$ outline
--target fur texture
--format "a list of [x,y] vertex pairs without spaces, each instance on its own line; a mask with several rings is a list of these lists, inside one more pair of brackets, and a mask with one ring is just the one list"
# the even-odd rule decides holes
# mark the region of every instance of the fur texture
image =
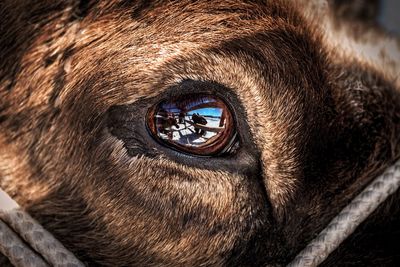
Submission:
[[[0,2],[0,185],[85,263],[94,266],[277,266],[287,263],[369,182],[400,156],[399,41],[386,35],[376,26],[366,28],[368,18],[357,16],[345,19],[332,2],[318,1],[62,1],[5,1]],[[224,97],[234,108],[241,145],[237,153],[228,157],[204,158],[188,156],[161,146],[149,136],[144,123],[146,110],[162,98],[189,91],[213,90]],[[392,266],[399,262],[400,254],[395,243],[399,240],[400,213],[397,192],[323,264],[327,266]]]

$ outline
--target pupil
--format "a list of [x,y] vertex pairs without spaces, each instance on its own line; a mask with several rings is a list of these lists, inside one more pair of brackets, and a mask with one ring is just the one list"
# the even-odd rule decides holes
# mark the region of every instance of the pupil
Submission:
[[198,95],[196,96],[186,96],[160,102],[150,113],[150,129],[157,139],[183,151],[195,154],[204,155],[209,155],[217,153],[223,149],[231,139],[233,132],[233,121],[232,116],[226,104],[220,98],[210,95]]

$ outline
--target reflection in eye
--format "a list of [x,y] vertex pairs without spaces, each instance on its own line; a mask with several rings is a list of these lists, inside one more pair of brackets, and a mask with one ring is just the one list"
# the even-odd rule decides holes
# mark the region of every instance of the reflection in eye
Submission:
[[191,95],[162,101],[150,109],[147,118],[147,123],[153,136],[158,140],[179,150],[190,153],[200,155],[214,155],[228,150],[232,144],[236,132],[233,117],[227,105],[218,97],[211,95]]

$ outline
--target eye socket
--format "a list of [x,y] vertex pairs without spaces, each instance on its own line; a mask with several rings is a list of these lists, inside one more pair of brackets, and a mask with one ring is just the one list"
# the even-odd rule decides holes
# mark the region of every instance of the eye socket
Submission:
[[238,141],[235,122],[231,111],[227,104],[219,97],[209,94],[191,94],[164,100],[150,108],[147,114],[146,119],[147,125],[153,137],[162,144],[180,151],[191,154],[205,156],[221,155],[228,153],[232,153],[238,148]]

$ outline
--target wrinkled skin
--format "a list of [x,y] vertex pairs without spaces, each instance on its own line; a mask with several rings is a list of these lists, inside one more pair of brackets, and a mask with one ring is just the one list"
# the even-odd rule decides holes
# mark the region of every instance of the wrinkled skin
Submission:
[[[372,22],[374,15],[348,17],[330,2],[318,1],[98,1],[5,1],[0,2],[0,185],[80,259],[90,266],[279,266],[287,263],[357,194],[375,177],[400,157],[399,41],[388,36]],[[232,106],[241,145],[235,153],[219,157],[205,158],[180,153],[154,141],[145,127],[145,113],[160,100],[184,93],[216,93]],[[400,252],[396,247],[400,232],[399,193],[395,193],[324,262],[324,266],[393,266],[399,263]]]

